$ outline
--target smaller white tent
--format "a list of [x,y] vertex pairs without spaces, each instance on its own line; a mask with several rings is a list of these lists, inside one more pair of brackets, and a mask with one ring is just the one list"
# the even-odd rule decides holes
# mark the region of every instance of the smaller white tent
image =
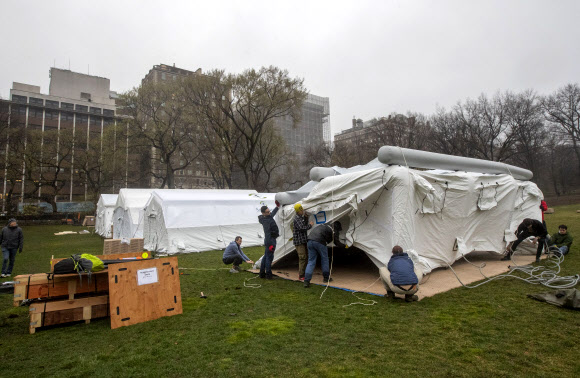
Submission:
[[143,238],[143,220],[144,208],[154,189],[130,189],[126,188],[120,190],[115,207],[113,218],[113,238],[118,239]]
[[101,194],[99,200],[97,204],[95,225],[95,229],[96,233],[106,238],[112,238],[111,227],[113,224],[113,215],[118,196],[117,194]]
[[263,244],[263,229],[258,220],[261,206],[265,205],[271,208],[275,206],[273,193],[260,194],[253,190],[154,190],[146,207],[144,217],[144,241],[146,249],[169,254],[207,251],[225,248],[237,236],[243,236],[243,246],[255,246]]

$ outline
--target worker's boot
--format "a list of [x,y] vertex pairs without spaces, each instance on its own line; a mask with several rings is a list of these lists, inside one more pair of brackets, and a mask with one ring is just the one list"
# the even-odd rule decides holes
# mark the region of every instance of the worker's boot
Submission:
[[387,291],[387,295],[386,293],[385,298],[390,299],[395,299],[396,297],[394,292],[392,291]]
[[304,280],[304,288],[309,288],[310,286],[310,281],[308,280]]
[[405,301],[407,302],[411,302],[418,301],[418,296],[416,295],[410,294],[406,294],[405,297]]

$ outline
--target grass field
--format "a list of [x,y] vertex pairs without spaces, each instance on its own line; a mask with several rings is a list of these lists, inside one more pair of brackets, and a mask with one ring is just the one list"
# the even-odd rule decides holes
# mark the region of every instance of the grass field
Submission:
[[[249,273],[229,274],[221,261],[221,251],[179,256],[179,266],[214,270],[187,270],[181,279],[184,314],[112,330],[107,319],[38,331],[35,335],[28,335],[27,307],[13,308],[11,295],[0,295],[0,377],[51,376],[93,376],[108,377],[131,376],[181,377],[198,376],[312,376],[333,377],[382,376],[457,376],[461,377],[520,376],[580,377],[580,313],[559,308],[527,298],[528,293],[543,292],[549,289],[509,279],[495,281],[476,289],[459,288],[415,303],[405,303],[368,295],[363,297],[379,300],[375,306],[343,306],[357,300],[350,293],[330,288],[320,300],[323,287],[315,286],[307,290],[299,283],[283,280],[253,280],[249,282],[263,284],[259,289],[244,288],[244,280],[253,276]],[[54,232],[71,228],[64,226],[37,226],[25,228],[25,251],[17,257],[15,274],[49,271],[49,256],[65,257],[73,253],[87,252],[100,255],[103,240],[93,235],[53,236]],[[579,206],[562,206],[546,218],[551,234],[559,223],[566,223],[578,239],[562,266],[564,275],[580,273],[580,223]],[[261,248],[246,248],[246,255],[255,260],[261,256]],[[198,298],[201,290],[207,295],[207,299]]]

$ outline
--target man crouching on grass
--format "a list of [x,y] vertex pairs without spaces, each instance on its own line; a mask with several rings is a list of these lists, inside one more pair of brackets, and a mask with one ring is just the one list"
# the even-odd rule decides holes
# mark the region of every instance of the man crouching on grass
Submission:
[[243,252],[241,248],[242,240],[242,236],[236,236],[235,241],[231,242],[226,248],[224,252],[222,260],[226,265],[233,264],[232,268],[229,273],[239,273],[240,269],[239,265],[244,261],[248,263],[253,264],[254,262],[247,257]]

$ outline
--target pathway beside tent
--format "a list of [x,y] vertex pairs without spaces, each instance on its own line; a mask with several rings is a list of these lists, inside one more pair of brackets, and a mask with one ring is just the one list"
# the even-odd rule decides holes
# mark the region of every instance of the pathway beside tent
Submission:
[[243,247],[262,245],[264,237],[262,227],[258,222],[261,206],[265,205],[271,207],[275,206],[273,193],[258,193],[253,190],[156,190],[152,192],[144,213],[144,230],[145,248],[149,250],[169,254],[195,252],[223,249],[237,236],[241,236],[243,240]]

